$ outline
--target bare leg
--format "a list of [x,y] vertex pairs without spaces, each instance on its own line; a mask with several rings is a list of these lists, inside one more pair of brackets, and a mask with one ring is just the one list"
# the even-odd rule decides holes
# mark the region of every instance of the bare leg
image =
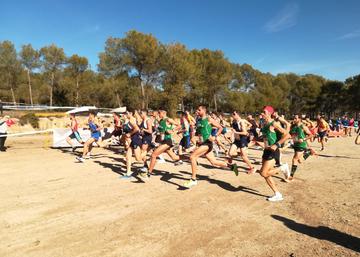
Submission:
[[209,149],[209,147],[205,145],[204,145],[195,149],[195,150],[190,156],[191,165],[192,173],[192,179],[195,180],[196,180],[197,168],[197,162],[198,158],[205,154]]
[[167,145],[161,145],[155,149],[151,156],[151,158],[149,168],[149,173],[151,174],[155,166],[156,162],[156,158],[161,154],[166,151],[171,147]]
[[275,160],[263,160],[263,164],[260,170],[260,174],[265,180],[271,189],[274,193],[279,192],[271,176],[277,173],[277,169],[273,169]]

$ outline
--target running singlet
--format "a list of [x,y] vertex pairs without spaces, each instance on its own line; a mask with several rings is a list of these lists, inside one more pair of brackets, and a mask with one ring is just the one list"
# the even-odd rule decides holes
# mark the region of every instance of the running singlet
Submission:
[[[140,128],[144,129],[148,129],[147,123],[149,119],[147,119],[141,122],[143,123],[140,124]],[[144,135],[153,135],[151,133],[145,132],[144,131]]]
[[75,118],[74,123],[75,123],[72,129],[73,132],[77,132],[78,130],[78,123],[76,119]]
[[271,122],[267,124],[264,124],[263,128],[261,130],[263,134],[266,139],[266,146],[270,146],[274,145],[277,141],[277,136],[276,132],[270,130],[270,128],[273,124],[274,121]]
[[183,135],[185,137],[190,135],[189,128],[189,126],[186,126],[185,122],[183,121],[181,121],[182,130],[184,130]]
[[204,118],[206,119],[200,119],[198,123],[198,129],[200,136],[200,142],[204,142],[208,140],[211,135],[212,127],[209,123],[208,118]]
[[[294,142],[294,148],[306,149],[307,148],[307,144],[305,140],[306,136],[303,129],[303,125],[297,126],[296,124],[293,128],[292,126],[290,133],[293,138]],[[300,143],[299,140],[301,139],[304,141]]]
[[100,136],[100,131],[97,131],[97,127],[98,128],[96,124],[94,122],[90,121],[89,123],[89,127],[91,132],[91,136],[95,138],[99,138]]
[[172,139],[172,135],[166,132],[173,129],[173,125],[171,124],[169,127],[167,124],[167,118],[164,119],[163,119],[159,122],[159,126],[158,128],[160,133],[165,135],[164,136],[163,140],[164,139],[165,140]]

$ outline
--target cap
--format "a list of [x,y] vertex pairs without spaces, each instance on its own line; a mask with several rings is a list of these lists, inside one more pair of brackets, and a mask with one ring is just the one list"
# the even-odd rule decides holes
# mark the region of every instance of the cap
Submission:
[[267,111],[268,113],[272,115],[274,112],[275,111],[273,107],[271,106],[265,106],[263,109],[263,111]]

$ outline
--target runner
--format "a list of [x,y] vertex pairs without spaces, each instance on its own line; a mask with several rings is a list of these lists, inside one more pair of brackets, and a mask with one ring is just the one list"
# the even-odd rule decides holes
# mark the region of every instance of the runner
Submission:
[[90,112],[89,115],[88,119],[88,123],[91,134],[90,138],[84,143],[83,152],[82,157],[75,157],[78,161],[83,163],[85,160],[90,158],[90,154],[93,147],[93,143],[97,143],[99,146],[101,143],[101,132],[102,126],[98,119],[97,118],[95,112]]
[[[279,126],[280,126],[286,130],[289,133],[291,125],[284,117],[279,115],[278,112],[275,111],[272,116],[272,117],[276,123],[277,122]],[[287,139],[285,142],[280,145],[279,149],[280,150],[275,152],[275,165],[276,167],[280,167],[281,165],[281,150],[287,143]],[[282,134],[280,131],[276,130],[277,139],[279,140],[282,138]]]
[[[260,170],[261,176],[265,178],[265,180],[271,189],[275,194],[271,197],[267,198],[268,201],[279,201],[283,200],[283,197],[276,186],[272,178],[272,176],[280,170],[285,176],[287,179],[290,174],[289,168],[287,164],[282,165],[278,168],[274,168],[276,151],[279,151],[279,147],[288,139],[288,132],[284,129],[278,123],[273,120],[271,116],[274,112],[274,108],[270,106],[266,106],[263,110],[262,116],[264,119],[264,125],[262,131],[264,137],[264,141],[265,147],[262,158],[262,166]],[[277,139],[276,131],[279,131],[282,135],[280,140]]]
[[229,144],[233,144],[232,143],[231,136],[230,138],[227,134],[228,131],[227,128],[229,125],[227,121],[226,121],[224,116],[223,114],[219,114],[218,116],[220,124],[221,125],[223,129],[221,135],[223,135],[226,140]]
[[327,140],[327,134],[329,130],[329,126],[327,122],[325,120],[321,115],[318,115],[317,120],[318,136],[318,142],[321,143],[321,151],[325,150],[324,149],[325,143]]
[[181,157],[183,154],[183,150],[186,150],[190,148],[190,125],[186,117],[186,113],[184,112],[180,112],[180,118],[181,130],[180,130],[177,132],[182,134],[182,138],[180,141],[179,145],[179,149],[178,153]]
[[126,113],[126,118],[128,119],[128,123],[126,125],[127,127],[125,131],[126,131],[126,137],[127,139],[131,139],[131,142],[127,148],[126,155],[126,174],[123,178],[130,178],[132,174],[131,169],[132,161],[132,157],[134,153],[135,157],[135,158],[137,162],[141,162],[143,163],[144,161],[142,157],[142,149],[141,151],[142,144],[142,140],[140,132],[140,129],[138,125],[137,120],[135,117],[135,111],[131,109],[128,109]]
[[232,114],[233,120],[232,126],[234,137],[234,141],[231,146],[229,152],[230,162],[232,162],[232,158],[236,157],[238,154],[237,150],[240,149],[240,155],[244,161],[248,166],[248,174],[252,174],[255,173],[255,169],[252,165],[247,155],[248,137],[248,133],[247,124],[240,116],[235,110]]
[[160,122],[159,123],[159,129],[158,127],[160,133],[161,139],[160,145],[154,150],[151,156],[149,168],[145,173],[145,171],[140,174],[140,177],[144,182],[148,180],[153,173],[154,168],[156,163],[156,159],[159,155],[163,153],[167,153],[172,160],[175,161],[175,165],[183,164],[179,156],[174,153],[172,149],[173,143],[172,134],[176,132],[176,131],[180,129],[180,125],[172,119],[167,117],[167,112],[161,108],[159,111]]
[[70,114],[70,122],[71,120],[70,128],[72,131],[72,133],[66,138],[66,142],[71,146],[73,153],[76,149],[76,148],[72,142],[73,139],[76,139],[80,144],[84,144],[84,143],[78,131],[78,124],[77,120],[75,116],[75,114]]
[[220,148],[224,151],[225,155],[227,155],[227,150],[224,145],[221,141],[219,137],[222,134],[223,128],[220,123],[220,121],[216,113],[214,112],[210,115],[213,120],[215,120],[222,128],[221,133],[219,134],[217,133],[218,129],[217,127],[213,127],[211,133],[212,136],[215,137],[215,142],[214,140],[215,146],[214,144],[214,149],[216,156],[217,157],[218,157]]
[[143,109],[140,113],[140,114],[142,121],[140,125],[142,142],[141,149],[141,157],[144,162],[144,167],[140,170],[142,171],[146,171],[148,167],[147,168],[146,160],[146,156],[152,145],[153,129],[153,121],[148,115],[148,111]]
[[300,116],[295,114],[293,122],[293,126],[291,127],[290,134],[294,143],[293,147],[294,149],[294,155],[292,160],[292,164],[291,171],[289,178],[284,181],[288,182],[293,180],[296,171],[298,166],[297,165],[301,163],[301,159],[304,158],[305,160],[311,155],[311,151],[308,147],[307,140],[312,139],[313,135],[306,125],[304,125]]
[[196,177],[197,171],[197,161],[200,156],[205,156],[208,161],[214,166],[225,168],[229,168],[233,171],[238,175],[237,164],[232,164],[217,160],[214,155],[212,151],[213,147],[213,142],[215,141],[215,137],[211,135],[211,131],[213,127],[217,128],[217,136],[221,133],[222,129],[221,125],[216,121],[210,117],[207,116],[207,111],[205,106],[199,106],[197,110],[197,114],[199,117],[197,128],[199,136],[199,145],[190,156],[192,175],[191,179],[189,181],[185,182],[184,187],[189,188],[193,187],[193,186],[197,185],[197,181]]

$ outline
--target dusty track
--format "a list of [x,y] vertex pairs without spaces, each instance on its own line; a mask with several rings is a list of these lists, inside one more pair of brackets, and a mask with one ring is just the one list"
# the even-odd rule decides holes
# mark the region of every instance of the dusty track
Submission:
[[[282,203],[270,203],[264,200],[271,193],[264,181],[258,174],[250,175],[242,173],[237,177],[229,171],[208,168],[205,159],[200,162],[205,165],[199,169],[199,185],[191,190],[183,190],[180,186],[189,177],[190,165],[175,166],[171,163],[157,165],[157,174],[146,184],[141,183],[135,178],[131,180],[120,179],[118,173],[122,172],[122,155],[103,149],[94,149],[94,158],[84,164],[76,163],[74,155],[63,151],[43,148],[43,137],[9,139],[10,149],[5,153],[0,153],[0,256],[141,256],[360,256],[360,147],[355,145],[352,138],[331,139],[325,151],[317,158],[312,157],[299,168],[296,181],[290,184],[276,180],[285,197]],[[260,161],[261,151],[250,150],[251,158]],[[287,150],[282,158],[289,162],[293,151]]]

